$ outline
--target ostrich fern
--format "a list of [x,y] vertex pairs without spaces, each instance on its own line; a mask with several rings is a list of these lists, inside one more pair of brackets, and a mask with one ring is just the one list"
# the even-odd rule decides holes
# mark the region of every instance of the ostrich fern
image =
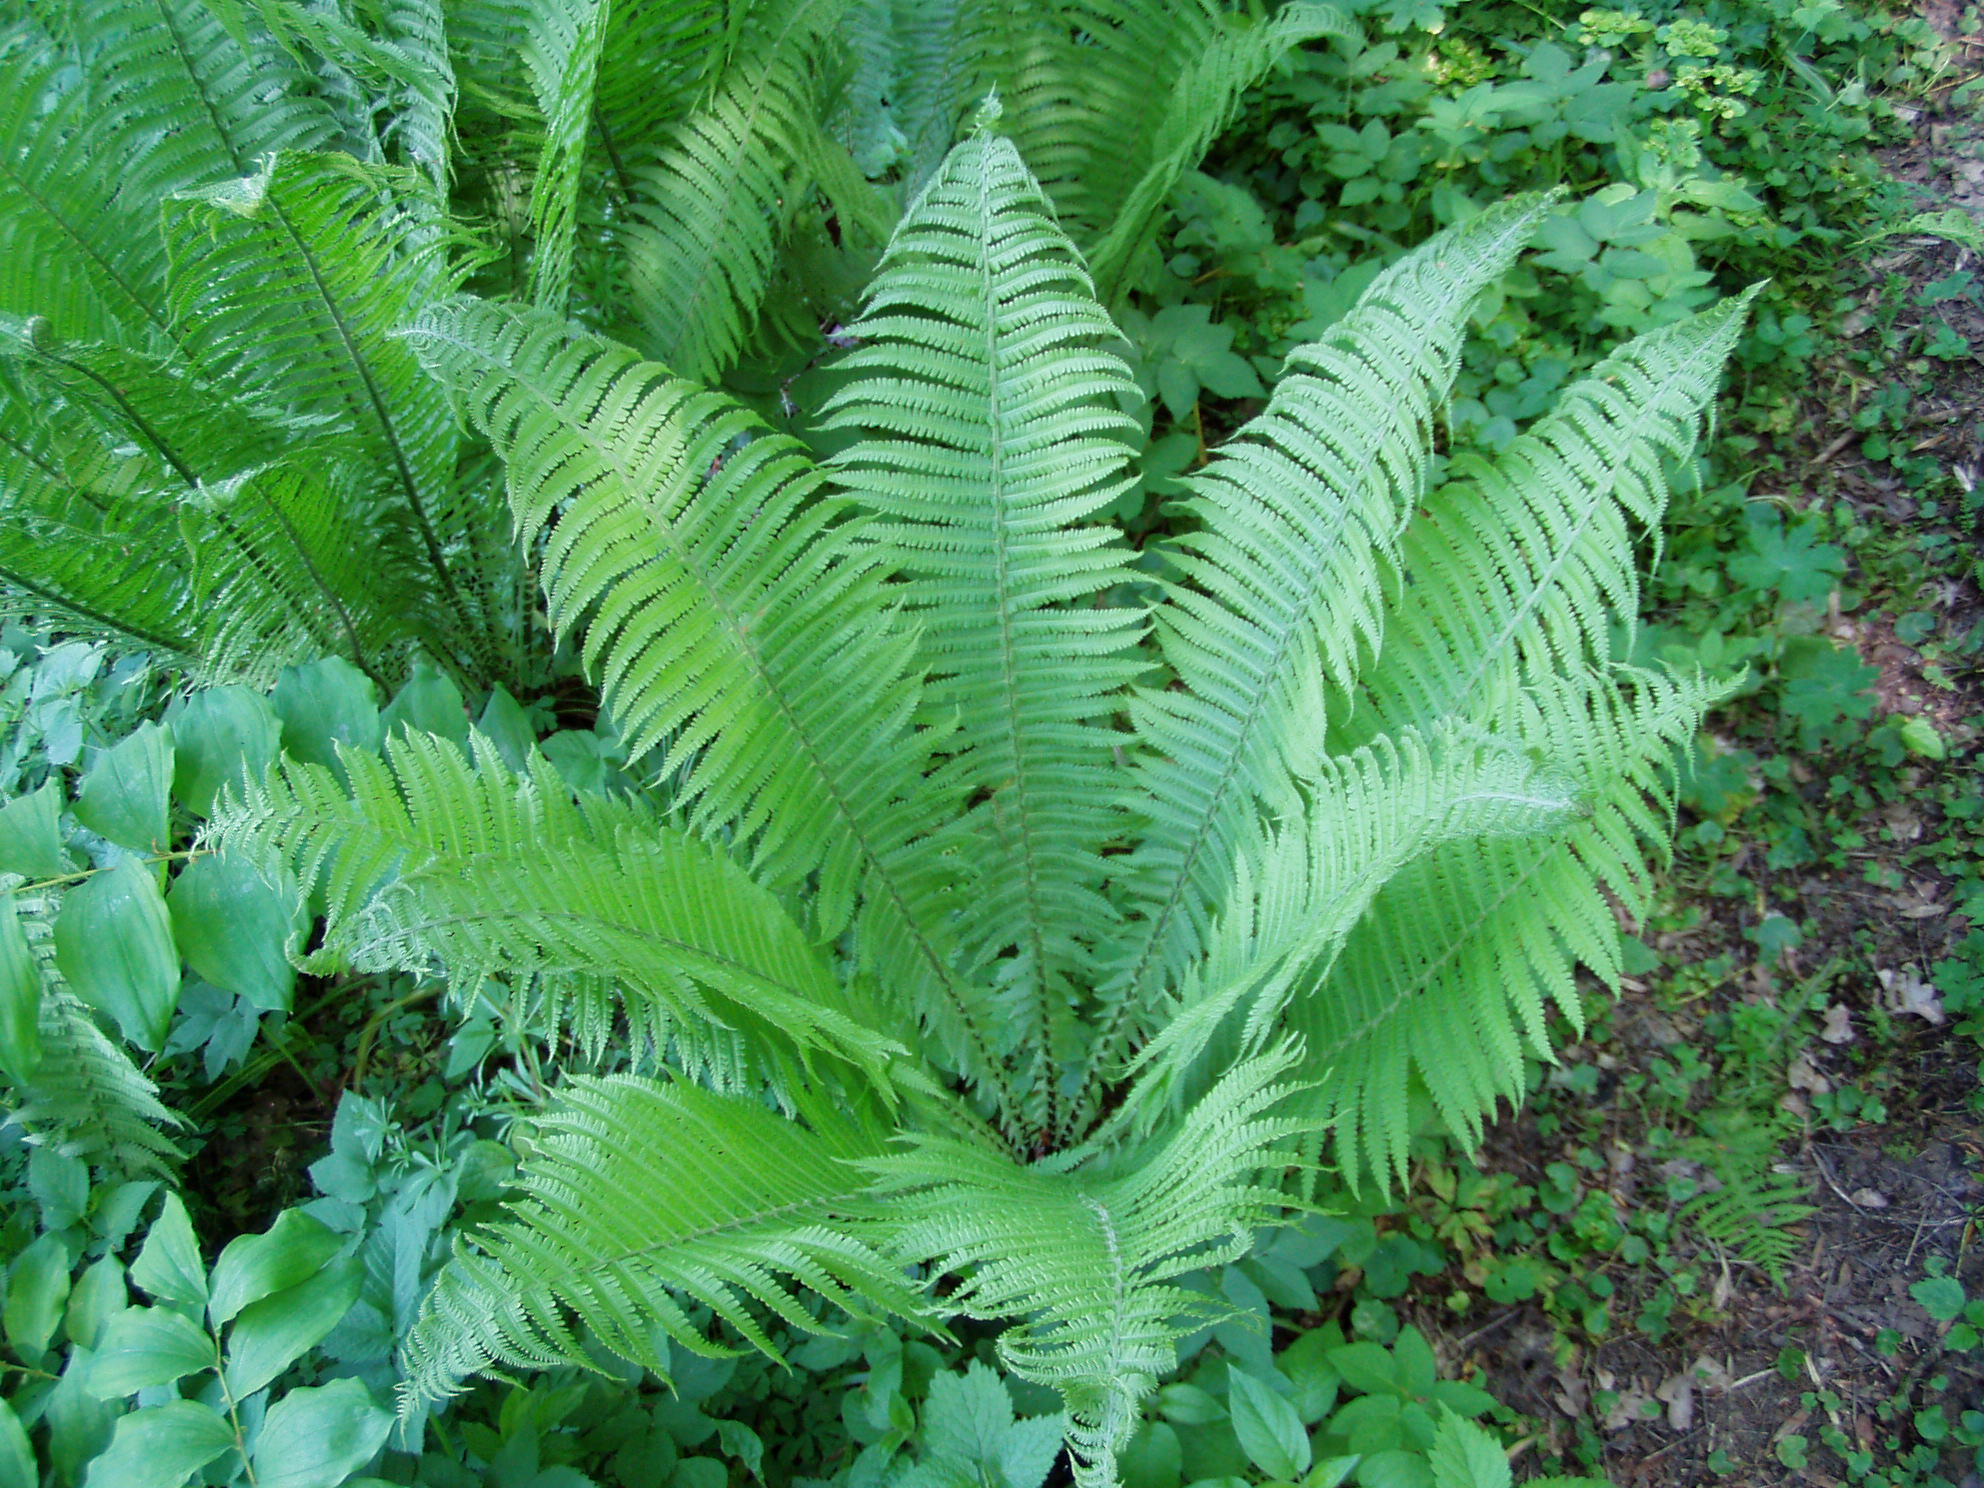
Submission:
[[[284,855],[322,894],[325,960],[442,973],[464,990],[495,974],[568,1010],[617,994],[637,1035],[630,1069],[569,1079],[535,1129],[510,1216],[460,1244],[404,1351],[410,1404],[444,1397],[477,1370],[618,1358],[662,1370],[669,1348],[775,1347],[765,1318],[819,1328],[815,1297],[855,1313],[997,1318],[1006,1367],[1062,1391],[1078,1480],[1100,1485],[1206,1299],[1180,1278],[1246,1251],[1254,1229],[1310,1202],[1325,1163],[1347,1184],[1399,1183],[1412,1131],[1432,1119],[1467,1138],[1548,1053],[1545,1009],[1578,1018],[1574,968],[1617,976],[1616,911],[1634,909],[1667,838],[1671,758],[1717,690],[1701,680],[1627,669],[1611,649],[1636,607],[1633,542],[1660,519],[1666,465],[1688,454],[1742,312],[1730,304],[1627,344],[1502,456],[1429,491],[1429,444],[1474,299],[1513,263],[1545,204],[1515,201],[1447,232],[1379,277],[1349,316],[1295,355],[1271,401],[1200,473],[1155,581],[1099,513],[1130,477],[1136,392],[1077,250],[1013,144],[982,126],[936,168],[880,262],[830,416],[847,448],[824,464],[727,398],[546,312],[462,297],[426,310],[403,341],[499,452],[518,536],[542,544],[545,600],[657,783],[636,798],[573,798],[541,764],[514,774],[490,748],[408,737],[345,771],[288,763],[235,804],[218,831],[228,845]],[[918,1287],[946,1272],[961,1279],[940,1303]]]

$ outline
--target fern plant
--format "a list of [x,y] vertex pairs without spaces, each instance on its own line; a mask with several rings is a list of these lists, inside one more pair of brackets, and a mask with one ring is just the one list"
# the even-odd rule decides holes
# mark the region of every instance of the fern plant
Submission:
[[1433,490],[1430,442],[1475,298],[1513,264],[1544,204],[1515,201],[1453,229],[1379,276],[1350,315],[1294,355],[1269,404],[1198,475],[1155,579],[1098,513],[1130,479],[1137,393],[1080,255],[1015,146],[985,124],[946,156],[895,233],[865,301],[830,417],[846,448],[824,463],[723,395],[544,311],[462,297],[423,312],[404,340],[501,455],[518,538],[542,545],[544,598],[654,782],[638,797],[574,797],[542,763],[513,773],[491,748],[414,735],[342,769],[285,763],[224,814],[221,844],[284,857],[324,904],[323,962],[439,973],[464,992],[502,976],[586,1026],[617,996],[634,1033],[623,1069],[571,1077],[533,1131],[510,1216],[460,1245],[404,1350],[409,1407],[445,1397],[476,1371],[619,1359],[663,1370],[669,1346],[773,1348],[764,1317],[824,1328],[817,1298],[850,1312],[999,1319],[1005,1366],[1062,1392],[1078,1481],[1103,1484],[1180,1337],[1212,1309],[1189,1275],[1246,1251],[1256,1227],[1316,1202],[1321,1182],[1395,1185],[1424,1122],[1470,1137],[1548,1053],[1546,1014],[1578,1018],[1574,969],[1617,976],[1617,914],[1633,912],[1668,834],[1670,761],[1717,687],[1622,666],[1613,649],[1636,610],[1635,544],[1658,524],[1670,466],[1686,459],[1742,313],[1735,302],[1627,344],[1493,464],[1460,464]]

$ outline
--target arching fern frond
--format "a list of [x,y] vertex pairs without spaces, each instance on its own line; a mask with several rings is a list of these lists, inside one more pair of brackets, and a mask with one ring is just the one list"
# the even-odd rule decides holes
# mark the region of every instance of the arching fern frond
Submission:
[[630,808],[590,796],[575,802],[548,762],[534,755],[529,774],[515,775],[478,734],[472,760],[449,742],[422,733],[389,741],[385,760],[352,752],[343,759],[345,782],[326,767],[286,762],[215,821],[215,841],[259,853],[274,849],[299,868],[305,889],[322,884],[327,921],[316,965],[445,972],[451,986],[470,993],[487,977],[603,981],[659,1006],[669,1020],[741,1029],[770,1076],[791,1051],[828,1050],[864,1067],[873,1082],[884,1083],[887,1061],[907,1053],[872,1030],[872,1011],[860,1005],[778,901],[717,849]]
[[56,33],[18,21],[0,41],[0,260],[0,311],[49,315],[67,338],[104,338],[114,326],[141,346],[168,336],[164,294],[166,255],[157,230],[160,205],[167,197],[252,171],[259,156],[275,150],[318,148],[336,133],[335,120],[288,57],[258,30],[234,37],[199,0],[105,0],[56,18]]
[[1182,582],[1153,616],[1163,660],[1180,685],[1135,696],[1131,717],[1144,746],[1135,766],[1135,796],[1150,825],[1131,860],[1129,882],[1143,920],[1104,980],[1101,1047],[1106,1054],[1138,1020],[1141,999],[1178,976],[1194,957],[1240,842],[1263,802],[1276,805],[1320,757],[1330,689],[1345,689],[1356,675],[1359,648],[1372,646],[1380,629],[1384,577],[1396,537],[1423,484],[1433,416],[1457,368],[1466,315],[1476,296],[1508,268],[1540,216],[1533,200],[1499,206],[1432,241],[1383,274],[1324,340],[1298,349],[1266,410],[1242,429],[1194,483],[1189,509],[1199,528],[1180,539]]
[[31,1082],[15,1092],[7,1120],[60,1153],[136,1175],[165,1176],[186,1156],[169,1134],[186,1123],[160,1101],[158,1088],[97,1025],[83,1004],[64,990],[45,988],[39,1018],[42,1058]]
[[1409,865],[1384,886],[1320,980],[1295,994],[1287,1021],[1306,1041],[1306,1067],[1318,1083],[1305,1103],[1315,1126],[1336,1125],[1336,1160],[1349,1182],[1403,1180],[1415,1102],[1426,1106],[1463,1141],[1479,1142],[1483,1114],[1525,1091],[1525,1059],[1550,1057],[1544,1019],[1552,1005],[1578,1026],[1583,1018],[1573,974],[1580,963],[1610,985],[1619,976],[1618,912],[1636,915],[1644,904],[1648,857],[1667,851],[1677,749],[1693,736],[1705,708],[1727,689],[1650,673],[1590,673],[1537,685],[1514,699],[1515,737],[1547,753],[1576,783],[1591,809],[1560,838],[1458,838]]
[[496,1362],[525,1368],[567,1363],[596,1368],[586,1343],[666,1375],[669,1338],[703,1354],[730,1351],[691,1319],[690,1306],[705,1307],[747,1344],[779,1357],[757,1308],[804,1332],[822,1330],[799,1296],[802,1288],[859,1316],[920,1316],[925,1308],[896,1265],[869,1241],[877,1216],[869,1176],[854,1163],[880,1151],[875,1135],[824,1119],[810,1131],[749,1099],[622,1076],[571,1081],[535,1127],[521,1178],[524,1195],[509,1219],[462,1242],[441,1274],[403,1351],[408,1404],[445,1397],[467,1376]]
[[1303,786],[1302,806],[1282,822],[1262,822],[1243,844],[1231,872],[1232,888],[1201,960],[1151,1013],[1158,1032],[1137,1055],[1140,1101],[1125,1111],[1136,1131],[1145,1132],[1193,1102],[1219,1070],[1252,1051],[1279,1025],[1290,995],[1326,975],[1338,951],[1384,886],[1415,861],[1451,842],[1481,839],[1557,839],[1589,810],[1579,780],[1512,743],[1451,723],[1425,735],[1410,731],[1324,762]]
[[1024,1168],[991,1147],[935,1138],[917,1138],[908,1152],[870,1160],[866,1165],[880,1178],[897,1256],[968,1278],[947,1304],[968,1317],[1014,1320],[997,1338],[1001,1360],[1015,1375],[1059,1390],[1070,1412],[1069,1444],[1078,1485],[1113,1484],[1116,1458],[1139,1422],[1141,1402],[1176,1363],[1175,1344],[1214,1312],[1205,1297],[1172,1284],[1187,1271],[1219,1266],[1249,1249],[1252,1228],[1277,1216],[1288,1204],[1278,1185],[1279,1171],[1298,1160],[1290,1140],[1299,1128],[1282,1111],[1293,1054],[1285,1045],[1236,1066],[1166,1135],[1085,1170],[1062,1171],[1053,1163]]
[[865,892],[862,949],[884,990],[927,1019],[995,1090],[1005,1084],[981,1000],[967,993],[942,939],[951,879],[913,861],[913,847],[949,818],[946,796],[922,784],[930,744],[911,725],[921,690],[911,670],[913,640],[891,611],[872,549],[797,442],[770,434],[732,401],[672,379],[663,368],[548,319],[468,301],[423,316],[412,337],[427,363],[450,382],[505,459],[516,528],[529,543],[551,523],[542,570],[554,626],[583,634],[583,654],[635,755],[664,744],[666,761],[681,766],[688,813],[700,829],[731,831],[765,881],[782,887],[818,870],[820,933],[838,934]]
[[167,638],[203,678],[268,679],[284,664],[310,656],[338,653],[377,678],[395,673],[415,642],[446,656],[450,620],[418,602],[425,589],[424,565],[412,534],[371,519],[372,494],[333,483],[353,479],[348,441],[329,417],[289,415],[193,375],[183,362],[111,346],[55,342],[38,321],[21,337],[0,339],[21,383],[16,394],[0,391],[0,406],[23,414],[8,448],[0,453],[0,540],[14,555],[3,563],[11,583],[89,625],[155,647]]
[[1126,826],[1114,795],[1114,734],[1099,725],[1143,663],[1133,653],[1142,613],[1092,604],[1096,595],[1132,577],[1113,527],[1087,520],[1125,488],[1136,392],[1113,327],[1095,304],[1076,257],[1010,142],[982,134],[953,151],[892,242],[853,333],[864,343],[836,364],[852,381],[828,405],[827,428],[857,430],[863,437],[833,463],[835,482],[879,517],[873,536],[906,581],[908,615],[919,623],[932,707],[955,711],[960,724],[945,738],[944,783],[976,804],[930,851],[962,852],[972,883],[960,932],[968,975],[990,979],[993,960],[1014,948],[995,978],[1011,988],[1008,1016],[1035,1046],[1034,1119],[1054,1125],[1051,1072],[1070,1054],[1068,1009],[1087,976],[1088,945],[1109,935],[1113,912],[1100,890],[1109,873],[1101,849]]
[[501,519],[455,481],[460,436],[444,390],[423,368],[398,333],[417,312],[449,294],[456,278],[428,214],[406,205],[425,188],[414,175],[327,154],[272,156],[257,174],[180,200],[167,213],[175,323],[207,372],[297,415],[327,420],[344,437],[347,469],[342,478],[421,558],[421,590],[401,600],[426,606],[454,639],[440,654],[485,660],[501,648],[466,579],[455,572],[467,551],[489,556],[488,528]]
[[1745,295],[1626,344],[1565,393],[1549,413],[1490,463],[1474,455],[1456,463],[1457,480],[1427,502],[1400,539],[1400,564],[1408,585],[1363,682],[1369,705],[1348,719],[1347,734],[1429,722],[1452,713],[1491,727],[1503,716],[1503,700],[1524,682],[1611,660],[1613,625],[1633,626],[1639,610],[1634,534],[1656,534],[1667,501],[1667,467],[1687,458],[1753,296]]

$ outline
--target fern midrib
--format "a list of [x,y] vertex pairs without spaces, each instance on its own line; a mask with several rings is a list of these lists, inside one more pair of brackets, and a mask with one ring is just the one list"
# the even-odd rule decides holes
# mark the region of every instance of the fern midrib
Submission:
[[1049,970],[1047,963],[1026,736],[1021,724],[1009,532],[1011,496],[1005,471],[1005,421],[998,292],[991,257],[991,234],[995,215],[989,170],[978,171],[980,229],[977,244],[981,299],[985,318],[985,352],[987,372],[988,476],[995,575],[994,594],[998,626],[1002,714],[1017,803],[1018,831],[1037,1016],[1038,1045],[1034,1061],[1034,1077],[1045,1090],[1045,1132],[1057,1131],[1059,1124],[1053,1051],[1055,1045]]
[[171,50],[179,62],[194,94],[198,99],[216,138],[226,151],[235,174],[240,177],[249,174],[249,167],[229,128],[222,121],[221,114],[194,62],[193,54],[166,0],[154,0],[153,6],[172,42]]
[[430,563],[445,592],[451,610],[458,622],[473,633],[467,610],[447,564],[395,424],[371,366],[356,341],[341,306],[325,278],[313,252],[273,192],[264,198],[309,274],[311,281],[368,399],[374,417],[390,450],[397,476],[415,520]]
[[[719,1222],[677,1233],[647,1245],[630,1247],[617,1253],[589,1260],[573,1269],[578,1275],[616,1266],[666,1250],[690,1246],[698,1242],[736,1233],[752,1226],[765,1224],[806,1212],[843,1206],[853,1207],[871,1191],[867,1186],[844,1191],[825,1192],[744,1214]],[[556,1291],[556,1282],[539,1283],[548,1291]],[[537,1202],[544,1204],[543,1196],[537,1196]]]

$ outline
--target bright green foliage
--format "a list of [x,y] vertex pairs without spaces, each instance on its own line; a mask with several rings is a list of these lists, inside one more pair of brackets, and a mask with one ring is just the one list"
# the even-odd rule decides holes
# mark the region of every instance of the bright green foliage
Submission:
[[517,668],[512,604],[517,565],[480,492],[461,482],[459,433],[440,390],[391,332],[455,281],[433,179],[366,153],[329,153],[362,126],[321,95],[309,70],[263,31],[224,26],[205,5],[117,3],[89,8],[88,24],[47,30],[41,12],[9,21],[0,35],[8,118],[5,231],[18,236],[0,284],[0,392],[11,430],[0,450],[0,577],[31,609],[195,663],[210,674],[267,677],[285,661],[331,651],[382,678],[396,673],[415,644],[470,676]]
[[[1253,1228],[1294,1205],[1319,1149],[1353,1182],[1394,1182],[1416,1125],[1430,1115],[1466,1137],[1547,1050],[1540,1009],[1567,998],[1574,965],[1617,974],[1612,895],[1630,909],[1665,838],[1670,763],[1714,689],[1616,666],[1592,605],[1630,609],[1635,587],[1620,524],[1655,519],[1665,492],[1659,459],[1686,451],[1736,318],[1723,311],[1626,350],[1607,384],[1581,385],[1509,466],[1477,489],[1427,492],[1428,444],[1474,298],[1510,265],[1541,208],[1516,202],[1449,232],[1384,275],[1195,482],[1188,531],[1155,593],[1132,584],[1125,550],[1094,514],[1122,487],[1135,400],[1109,324],[1013,145],[982,129],[942,163],[883,258],[831,415],[848,445],[826,466],[719,395],[539,313],[464,298],[423,314],[408,342],[503,456],[517,530],[542,546],[548,607],[655,776],[644,798],[575,805],[541,765],[516,775],[491,746],[418,740],[253,782],[220,831],[232,846],[282,852],[324,895],[326,962],[444,969],[455,983],[617,989],[643,1039],[645,1070],[577,1083],[537,1126],[511,1217],[460,1247],[407,1349],[414,1400],[449,1393],[467,1370],[587,1360],[590,1346],[664,1368],[653,1327],[694,1348],[769,1342],[753,1306],[806,1328],[801,1287],[860,1311],[941,1312],[901,1291],[900,1264],[963,1275],[948,1309],[1001,1320],[1007,1367],[1063,1392],[1079,1478],[1102,1484],[1196,1310],[1174,1278],[1247,1248]],[[1441,558],[1416,525],[1472,507],[1487,552],[1500,525],[1524,535],[1523,562]],[[706,1340],[679,1298],[723,1320]]]

